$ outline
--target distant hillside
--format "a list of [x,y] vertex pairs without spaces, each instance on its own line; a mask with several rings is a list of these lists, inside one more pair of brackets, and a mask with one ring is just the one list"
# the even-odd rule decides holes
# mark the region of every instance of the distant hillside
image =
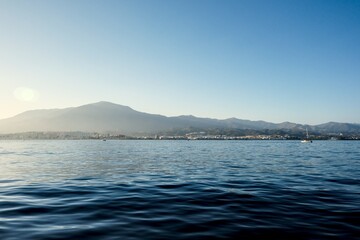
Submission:
[[168,117],[155,114],[150,114],[136,111],[129,107],[107,102],[99,102],[76,107],[61,109],[39,110],[28,111],[7,119],[0,120],[0,133],[43,132],[96,132],[103,133],[110,132],[129,135],[153,134],[161,132],[169,132],[180,131],[186,129],[206,129],[251,130],[272,130],[305,131],[306,127],[310,131],[322,133],[333,133],[338,134],[343,133],[360,134],[360,124],[340,123],[329,122],[329,123],[312,126],[286,122],[278,124],[262,121],[256,121],[244,120],[233,118],[222,120],[189,116]]

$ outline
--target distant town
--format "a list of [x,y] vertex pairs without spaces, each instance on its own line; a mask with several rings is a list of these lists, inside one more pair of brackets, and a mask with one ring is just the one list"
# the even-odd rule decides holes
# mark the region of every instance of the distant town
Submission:
[[[24,132],[26,133],[3,134],[0,135],[0,140],[92,140],[163,140],[300,140],[306,137],[298,134],[262,134],[240,135],[210,134],[206,132],[193,132],[180,135],[168,135],[170,134],[163,135],[159,134],[130,136],[116,133],[97,133],[75,132]],[[310,134],[309,138],[313,140],[360,140],[360,135],[355,134],[351,135],[345,135],[341,133],[336,134],[328,134],[324,135],[320,134]]]

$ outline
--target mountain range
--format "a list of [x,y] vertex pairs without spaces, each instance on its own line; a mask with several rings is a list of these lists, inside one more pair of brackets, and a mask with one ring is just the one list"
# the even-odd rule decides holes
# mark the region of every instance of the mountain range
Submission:
[[305,125],[287,122],[279,123],[274,123],[263,121],[255,121],[232,118],[222,120],[207,118],[201,118],[189,115],[173,117],[167,117],[162,115],[145,113],[137,111],[127,106],[102,101],[100,102],[75,107],[60,109],[47,109],[27,111],[10,118],[0,120],[0,133],[5,134],[11,133],[32,132],[71,132],[75,131],[86,132],[108,132],[119,133],[129,135],[138,135],[155,134],[161,132],[169,132],[184,129],[217,129],[258,130],[279,130],[300,131],[304,132],[307,127],[311,131],[323,134],[337,134],[341,133],[350,134],[360,134],[360,124],[352,123],[343,123],[331,122],[318,125]]

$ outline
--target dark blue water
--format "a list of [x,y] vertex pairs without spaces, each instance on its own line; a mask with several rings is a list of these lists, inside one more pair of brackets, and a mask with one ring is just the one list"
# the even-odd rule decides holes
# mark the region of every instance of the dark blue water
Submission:
[[310,145],[293,141],[13,141],[0,141],[0,239],[259,239],[360,239],[360,141],[316,141]]

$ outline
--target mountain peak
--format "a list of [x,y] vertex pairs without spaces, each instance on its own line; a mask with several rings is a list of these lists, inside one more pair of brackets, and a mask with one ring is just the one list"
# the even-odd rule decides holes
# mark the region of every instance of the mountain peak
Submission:
[[100,102],[91,103],[94,105],[102,105],[111,104],[115,104],[107,101],[98,101]]
[[121,106],[125,107],[124,105],[116,104],[111,102],[105,101],[98,101],[100,102],[91,103],[87,105],[103,106]]
[[113,103],[112,102],[104,101],[101,101],[97,102],[80,106],[78,107],[92,107],[109,108],[114,108],[126,110],[133,110],[133,109],[127,106]]

